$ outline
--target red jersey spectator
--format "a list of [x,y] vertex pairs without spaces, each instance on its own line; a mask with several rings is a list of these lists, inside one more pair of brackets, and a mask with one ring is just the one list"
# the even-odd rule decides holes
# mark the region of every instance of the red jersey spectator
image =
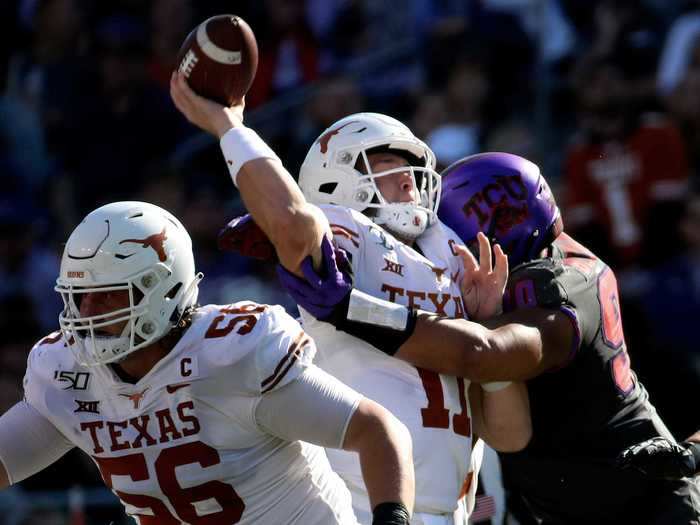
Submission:
[[580,79],[578,94],[581,107],[581,134],[569,151],[565,163],[565,180],[567,187],[566,220],[570,230],[599,234],[596,244],[606,252],[611,263],[624,267],[637,262],[642,248],[644,225],[649,219],[649,211],[657,201],[680,198],[687,184],[688,174],[687,158],[682,138],[677,129],[661,115],[649,114],[639,116],[634,113],[634,102],[626,88],[623,72],[611,61],[603,59],[590,64]]

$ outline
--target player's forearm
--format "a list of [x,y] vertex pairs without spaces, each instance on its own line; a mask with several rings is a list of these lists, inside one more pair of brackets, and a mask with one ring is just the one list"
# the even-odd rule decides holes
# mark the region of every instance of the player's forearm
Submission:
[[[541,371],[543,366],[541,336],[538,329],[517,322],[508,316],[499,316],[497,325],[489,327],[462,319],[452,319],[425,312],[417,312],[354,289],[335,305],[332,315],[322,318],[338,329],[365,341],[385,353],[414,365],[440,373],[466,378],[479,383],[528,379]],[[298,296],[304,301],[309,297]]]
[[412,452],[412,443],[410,435],[406,427],[387,411],[372,401],[365,399],[360,404],[354,414],[347,431],[343,449],[358,451],[363,476],[372,509],[381,503],[390,502],[401,503],[412,513],[415,487]]
[[480,324],[461,319],[450,319],[427,313],[420,312],[413,335],[400,348],[395,356],[414,365],[441,373],[462,377],[478,383],[497,381],[522,380],[531,377],[538,366],[541,356],[541,344],[536,330],[518,324],[508,323],[493,329],[487,328]]
[[528,395],[526,386],[521,382],[513,382],[503,389],[491,392],[483,390],[482,407],[484,424],[487,431],[487,443],[496,450],[503,452],[515,452],[523,449],[531,439],[532,433],[532,428]]

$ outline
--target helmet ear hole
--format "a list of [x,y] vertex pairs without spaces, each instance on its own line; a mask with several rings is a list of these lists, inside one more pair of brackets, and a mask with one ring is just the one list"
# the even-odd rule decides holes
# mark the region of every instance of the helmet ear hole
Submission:
[[354,169],[360,173],[362,174],[366,174],[369,172],[369,168],[366,162],[365,161],[365,155],[361,153],[357,157],[357,159],[354,165]]
[[165,297],[169,299],[173,299],[175,297],[182,286],[183,282],[178,282],[166,293]]
[[134,287],[132,292],[133,296],[134,305],[138,305],[144,297],[144,293],[139,289],[140,288]]
[[330,183],[325,183],[320,185],[319,187],[319,191],[323,193],[332,194],[335,190],[337,188],[338,184],[337,182],[328,182]]

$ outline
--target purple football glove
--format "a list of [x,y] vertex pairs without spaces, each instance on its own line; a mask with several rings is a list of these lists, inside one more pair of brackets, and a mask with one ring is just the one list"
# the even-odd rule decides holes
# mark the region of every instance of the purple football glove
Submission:
[[219,250],[235,252],[247,257],[251,257],[260,260],[277,262],[278,260],[275,248],[266,235],[253,219],[249,213],[231,220],[220,232],[217,239]]
[[282,265],[277,265],[277,271],[279,279],[297,303],[317,319],[330,322],[339,314],[339,310],[346,312],[348,299],[353,286],[351,276],[340,268],[346,269],[350,268],[348,259],[344,250],[334,247],[332,242],[325,236],[321,243],[322,259],[321,276],[314,270],[311,256],[307,257],[301,264],[301,270],[306,279],[302,279],[286,270]]

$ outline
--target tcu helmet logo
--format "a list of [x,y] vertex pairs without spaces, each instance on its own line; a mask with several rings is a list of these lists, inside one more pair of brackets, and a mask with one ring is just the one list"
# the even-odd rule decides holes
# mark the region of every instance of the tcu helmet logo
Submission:
[[119,245],[126,243],[132,243],[141,244],[142,248],[151,247],[157,254],[160,262],[164,262],[167,258],[164,247],[164,242],[167,238],[165,226],[160,233],[151,235],[143,239],[127,239],[120,241]]
[[[493,216],[493,221],[491,228],[503,233],[515,225],[523,222],[528,217],[527,196],[527,188],[518,174],[510,176],[496,176],[495,181],[486,185],[478,192],[473,195],[462,208],[465,215],[469,217],[475,213],[481,227]],[[516,201],[522,201],[522,206],[514,206],[508,203],[507,196]]]

